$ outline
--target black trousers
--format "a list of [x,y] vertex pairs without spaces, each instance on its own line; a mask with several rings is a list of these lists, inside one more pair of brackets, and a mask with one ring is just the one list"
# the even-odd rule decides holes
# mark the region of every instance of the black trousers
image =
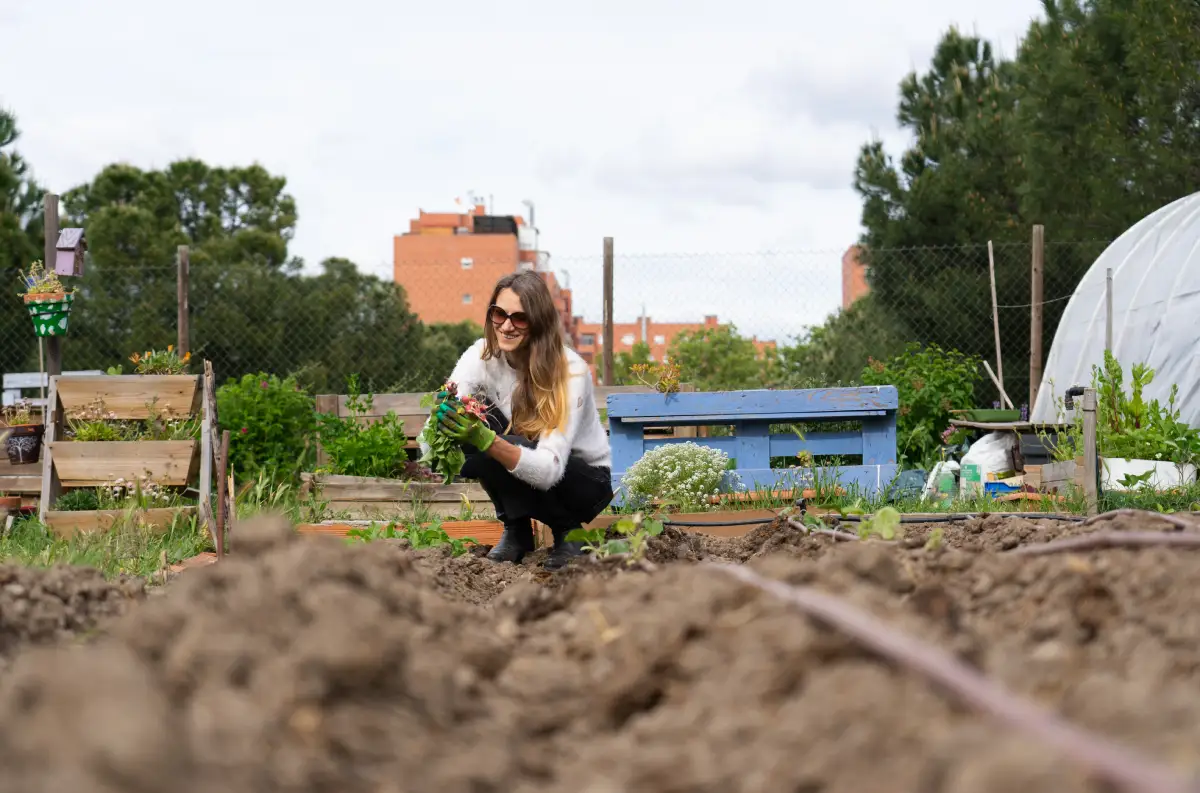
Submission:
[[[540,490],[518,479],[500,463],[469,445],[464,445],[466,459],[461,472],[462,477],[478,480],[493,502],[498,518],[507,528],[527,526],[530,520],[538,520],[556,531],[566,531],[591,521],[609,505],[613,497],[610,468],[586,464],[575,452],[570,453],[562,479],[548,490]],[[508,428],[509,420],[495,405],[486,402],[488,427],[510,443],[528,448],[536,448],[536,443],[518,435],[500,435]]]

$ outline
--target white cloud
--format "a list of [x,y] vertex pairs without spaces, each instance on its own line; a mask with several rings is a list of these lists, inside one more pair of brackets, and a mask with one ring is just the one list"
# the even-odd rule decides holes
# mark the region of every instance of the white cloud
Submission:
[[[311,0],[216,0],[185,6],[148,0],[61,0],[51,6],[0,0],[2,104],[16,111],[24,134],[20,147],[42,181],[60,192],[88,179],[113,160],[153,168],[190,155],[221,164],[260,163],[287,178],[301,215],[293,250],[313,264],[327,256],[347,256],[371,272],[390,274],[392,234],[403,231],[418,209],[446,209],[470,188],[494,198],[497,211],[522,212],[521,199],[534,199],[543,243],[570,274],[582,307],[597,316],[601,237],[614,236],[619,254],[686,252],[697,256],[634,260],[619,268],[617,314],[631,318],[644,302],[656,317],[682,319],[718,312],[763,335],[787,336],[833,309],[840,293],[840,254],[858,235],[860,204],[850,186],[857,149],[876,130],[893,146],[904,142],[893,121],[897,82],[909,69],[924,67],[940,33],[953,22],[1010,45],[1039,7],[1038,1],[928,0],[906,4],[859,0],[817,6],[773,0],[667,2],[663,0],[522,0],[501,4],[470,0],[438,6],[347,0],[332,5]],[[779,259],[715,255],[781,249],[810,251]]]

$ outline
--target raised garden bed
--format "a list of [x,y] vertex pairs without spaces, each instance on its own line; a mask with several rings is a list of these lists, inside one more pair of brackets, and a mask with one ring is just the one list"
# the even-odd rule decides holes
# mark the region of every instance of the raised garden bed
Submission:
[[326,511],[353,519],[388,519],[411,517],[418,512],[441,517],[459,516],[468,503],[473,512],[491,512],[491,502],[485,491],[476,483],[458,483],[447,485],[427,482],[341,475],[302,473],[301,498],[313,497],[325,503]]

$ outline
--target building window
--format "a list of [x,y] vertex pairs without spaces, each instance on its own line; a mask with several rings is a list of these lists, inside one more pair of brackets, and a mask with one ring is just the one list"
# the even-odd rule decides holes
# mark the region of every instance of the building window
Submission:
[[462,269],[467,270],[472,269],[473,265],[473,259],[469,257],[463,257],[461,260],[461,265]]
[[462,304],[472,304],[472,294],[463,294],[462,299]]
[[621,340],[623,344],[629,346],[633,344],[635,338],[633,334],[625,334]]
[[657,345],[662,345],[666,343],[665,335],[654,335],[654,343]]
[[580,337],[580,344],[583,346],[595,346],[595,338],[594,334],[582,334]]

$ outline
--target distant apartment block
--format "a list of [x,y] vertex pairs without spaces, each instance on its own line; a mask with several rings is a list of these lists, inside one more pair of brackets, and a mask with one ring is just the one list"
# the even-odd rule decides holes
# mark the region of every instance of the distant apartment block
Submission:
[[[665,361],[668,357],[668,351],[672,342],[680,333],[720,327],[717,315],[708,315],[699,323],[656,322],[644,315],[634,322],[624,323],[614,322],[613,330],[614,346],[614,356],[623,353],[631,353],[635,343],[644,342],[649,346],[650,358],[654,361]],[[577,316],[575,325],[576,335],[576,350],[592,368],[593,377],[597,377],[597,369],[602,363],[603,339],[603,323],[590,323]],[[776,348],[775,341],[761,341],[754,337],[753,342],[760,355]]]
[[842,308],[845,309],[870,292],[866,274],[866,267],[862,260],[863,247],[856,244],[847,249],[842,258]]
[[560,286],[556,277],[548,268],[549,254],[537,250],[537,233],[520,215],[490,215],[483,204],[476,203],[464,212],[421,212],[410,222],[408,231],[394,237],[394,281],[405,289],[412,309],[424,323],[456,323],[468,320],[483,325],[491,290],[502,276],[524,269],[536,270],[548,284],[568,337],[574,335],[571,291]]

